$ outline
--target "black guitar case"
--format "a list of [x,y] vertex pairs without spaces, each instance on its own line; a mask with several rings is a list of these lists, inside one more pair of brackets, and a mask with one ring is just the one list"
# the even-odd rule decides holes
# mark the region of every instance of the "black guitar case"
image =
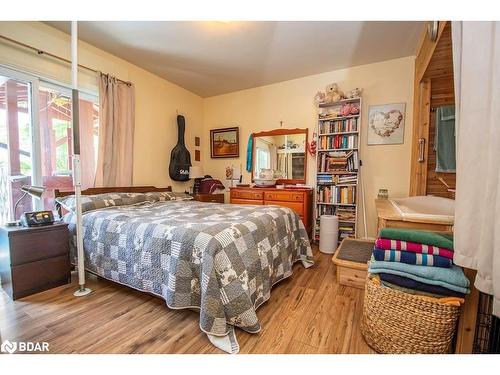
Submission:
[[175,181],[185,181],[189,180],[189,168],[192,164],[190,154],[188,150],[185,146],[184,136],[185,130],[185,118],[181,115],[177,115],[178,133],[178,141],[176,145],[171,152],[171,156],[169,168],[169,174],[171,179]]

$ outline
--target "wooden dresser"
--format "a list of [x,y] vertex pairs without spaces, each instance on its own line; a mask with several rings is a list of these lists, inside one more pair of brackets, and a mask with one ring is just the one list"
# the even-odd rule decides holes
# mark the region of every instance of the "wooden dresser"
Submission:
[[230,203],[235,204],[271,205],[277,205],[287,207],[292,209],[298,213],[309,235],[312,230],[312,211],[313,189],[307,188],[280,189],[270,188],[235,187],[230,189]]

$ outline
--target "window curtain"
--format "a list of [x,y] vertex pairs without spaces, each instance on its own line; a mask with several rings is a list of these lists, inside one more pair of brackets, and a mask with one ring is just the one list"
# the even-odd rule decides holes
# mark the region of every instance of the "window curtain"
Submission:
[[477,270],[477,275],[474,283],[477,289],[494,297],[493,314],[500,317],[500,88],[500,22],[452,22],[452,37],[455,79],[457,148],[457,170],[455,224],[454,228],[455,246],[454,262],[459,265]]
[[99,78],[99,139],[95,186],[99,187],[132,186],[133,170],[133,148],[135,117],[135,98],[133,85],[120,82],[114,77],[100,73]]

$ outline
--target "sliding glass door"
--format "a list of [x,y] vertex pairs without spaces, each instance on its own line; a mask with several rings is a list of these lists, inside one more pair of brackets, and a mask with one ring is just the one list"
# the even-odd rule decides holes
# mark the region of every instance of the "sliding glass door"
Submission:
[[[0,225],[10,220],[18,219],[21,213],[34,210],[45,209],[50,210],[54,209],[54,190],[71,191],[73,187],[72,178],[72,149],[73,145],[71,115],[71,91],[68,87],[43,80],[37,77],[5,68],[0,66]],[[98,142],[98,97],[87,93],[81,93],[79,100],[82,182],[83,189],[94,185]],[[42,200],[33,200],[28,195],[20,201],[14,214],[14,205],[22,195],[21,189],[22,185],[33,185],[44,186],[46,190]]]
[[22,212],[32,211],[35,207],[31,197],[25,197],[19,202],[16,212],[14,212],[15,203],[23,196],[21,186],[36,184],[38,176],[35,172],[36,167],[33,161],[34,144],[33,139],[33,125],[34,119],[32,110],[34,102],[33,94],[36,83],[28,77],[23,77],[19,74],[1,69],[0,74],[0,225],[7,221],[17,219]]

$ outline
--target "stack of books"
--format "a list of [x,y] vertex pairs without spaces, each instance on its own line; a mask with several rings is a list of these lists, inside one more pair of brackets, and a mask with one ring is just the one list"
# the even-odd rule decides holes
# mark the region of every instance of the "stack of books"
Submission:
[[355,225],[353,224],[345,224],[341,223],[339,226],[339,237],[342,241],[344,238],[353,237],[355,236]]
[[336,213],[339,218],[339,221],[347,221],[347,222],[351,221],[355,221],[356,217],[356,211],[355,207],[338,207]]
[[358,153],[355,149],[351,151],[342,151],[326,153],[321,154],[318,160],[318,172],[322,173],[331,172],[346,172],[344,171],[352,172],[357,171],[359,167],[359,162]]
[[338,176],[336,184],[356,184],[357,182],[357,175],[340,175],[342,176]]

